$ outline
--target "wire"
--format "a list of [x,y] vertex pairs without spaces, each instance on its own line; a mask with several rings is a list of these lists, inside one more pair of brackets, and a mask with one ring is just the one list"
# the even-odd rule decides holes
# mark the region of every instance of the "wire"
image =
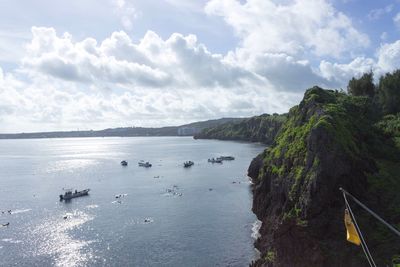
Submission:
[[348,192],[342,188],[339,188],[340,191],[342,191],[342,193],[347,195],[351,197],[355,202],[368,212],[378,220],[386,226],[397,235],[400,237],[400,231],[399,231],[391,225],[388,223],[362,203],[356,198]]
[[362,248],[364,252],[371,267],[376,267],[376,265],[371,254],[369,250],[366,242],[358,225],[354,215],[346,197],[345,191],[344,193],[343,191],[343,195],[345,202],[346,207],[349,211],[351,217],[356,227],[357,232],[361,238],[361,242]]

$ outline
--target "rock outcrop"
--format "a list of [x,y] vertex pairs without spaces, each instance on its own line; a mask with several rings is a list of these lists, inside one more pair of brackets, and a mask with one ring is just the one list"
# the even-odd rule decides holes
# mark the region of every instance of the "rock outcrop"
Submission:
[[[400,190],[400,173],[398,165],[400,158],[399,150],[391,137],[383,133],[378,126],[374,109],[370,99],[366,97],[354,97],[338,92],[315,87],[308,90],[300,104],[290,110],[288,118],[277,135],[272,146],[268,148],[253,161],[249,168],[249,176],[253,179],[254,189],[253,211],[263,223],[260,231],[261,237],[255,244],[261,253],[261,258],[252,266],[325,266],[368,266],[367,262],[360,247],[347,242],[343,221],[344,203],[338,187],[343,187],[389,221],[396,223],[400,223],[400,198],[397,194]],[[378,266],[390,264],[393,257],[400,252],[400,240],[392,235],[381,224],[354,205],[356,216]]]

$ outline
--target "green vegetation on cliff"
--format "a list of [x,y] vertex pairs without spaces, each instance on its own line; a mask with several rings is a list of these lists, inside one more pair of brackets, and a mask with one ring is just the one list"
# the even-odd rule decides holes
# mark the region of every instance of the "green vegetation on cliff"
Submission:
[[262,142],[267,144],[271,144],[283,123],[286,119],[286,115],[281,115],[275,114],[271,115],[267,114],[263,114],[263,115],[252,117],[244,120],[240,122],[230,122],[211,128],[207,128],[202,131],[198,134],[193,137],[199,139],[209,139],[232,140],[238,140],[256,142]]
[[[262,237],[255,243],[263,256],[253,265],[258,266],[366,266],[367,262],[363,255],[361,248],[348,243],[345,238],[345,230],[343,222],[344,203],[338,187],[343,187],[393,224],[400,221],[400,147],[398,142],[400,134],[400,119],[398,115],[390,115],[380,118],[375,100],[368,89],[365,96],[352,96],[341,92],[315,87],[307,90],[301,103],[291,109],[285,122],[276,137],[273,145],[256,158],[250,167],[249,172],[255,183],[253,209],[259,219],[263,221],[261,232]],[[399,254],[400,240],[392,235],[374,219],[354,205],[356,216],[378,266],[388,266],[394,257]]]

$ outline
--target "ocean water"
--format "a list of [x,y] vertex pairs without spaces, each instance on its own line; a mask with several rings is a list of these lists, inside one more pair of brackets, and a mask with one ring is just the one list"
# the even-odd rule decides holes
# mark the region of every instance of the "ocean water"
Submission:
[[[264,149],[263,145],[236,142],[207,140],[194,140],[189,137],[135,137],[131,138],[85,138],[17,140],[0,140],[0,211],[0,224],[10,222],[9,226],[0,227],[0,266],[247,266],[255,256],[253,245],[255,216],[251,211],[252,194],[246,173],[251,159]],[[63,194],[63,188],[91,189],[89,196],[76,198],[67,203],[59,201],[59,194]],[[225,161],[222,165],[208,163],[206,159],[220,155],[231,155],[237,158],[233,161]],[[154,167],[146,168],[137,166],[139,160],[150,161]],[[185,160],[193,160],[196,164],[190,168],[182,168]],[[125,167],[120,165],[120,160],[127,160],[130,164]]]

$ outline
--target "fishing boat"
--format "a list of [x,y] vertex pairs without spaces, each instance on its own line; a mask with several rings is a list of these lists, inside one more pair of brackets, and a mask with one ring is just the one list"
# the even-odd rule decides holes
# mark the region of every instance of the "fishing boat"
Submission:
[[192,167],[190,166],[194,165],[194,162],[192,161],[185,161],[187,162],[183,162],[185,163],[183,164],[185,168]]
[[141,167],[147,167],[145,168],[153,167],[151,166],[153,165],[148,162],[141,161],[137,164]]
[[124,160],[122,161],[121,162],[122,167],[123,166],[127,166],[128,164],[128,162]]
[[208,158],[208,162],[213,163],[220,163],[221,165],[222,161],[222,160],[218,158],[217,159],[213,158],[209,159]]
[[73,198],[89,195],[88,194],[90,190],[91,189],[84,189],[86,190],[79,191],[75,190],[74,193],[72,190],[68,190],[63,194],[65,195],[59,195],[60,199],[60,201],[65,200],[69,200]]
[[223,160],[221,161],[228,160],[232,160],[236,159],[232,156],[221,156],[216,159],[218,160]]

